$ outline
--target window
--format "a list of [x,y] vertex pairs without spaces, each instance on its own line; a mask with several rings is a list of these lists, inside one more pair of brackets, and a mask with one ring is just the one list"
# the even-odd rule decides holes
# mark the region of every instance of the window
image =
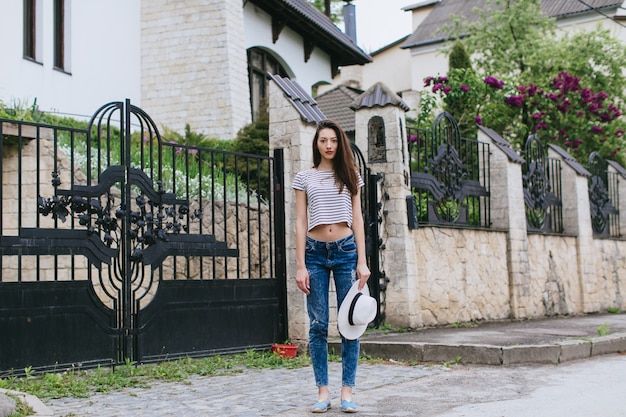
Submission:
[[24,18],[23,31],[24,29],[23,38],[23,52],[24,58],[30,59],[36,61],[37,59],[37,36],[36,25],[37,21],[36,16],[37,8],[36,6],[37,0],[24,0]]
[[65,47],[64,40],[65,36],[64,5],[64,0],[54,0],[54,67],[61,70],[65,70]]
[[23,0],[23,58],[40,64],[43,56],[42,49],[43,44],[42,39],[43,30],[42,29],[42,11],[43,9],[42,0]]
[[369,162],[386,162],[386,141],[385,126],[383,118],[379,116],[373,116],[368,123],[368,140]]
[[252,117],[252,121],[256,120],[257,115],[262,103],[268,99],[269,90],[268,92],[269,81],[266,76],[267,71],[274,75],[279,75],[282,77],[289,77],[286,71],[276,58],[267,51],[259,48],[252,48],[248,50],[248,66],[250,94]]

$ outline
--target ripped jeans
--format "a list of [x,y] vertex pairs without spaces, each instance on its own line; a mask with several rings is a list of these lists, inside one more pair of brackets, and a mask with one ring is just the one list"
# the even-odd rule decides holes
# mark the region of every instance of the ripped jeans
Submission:
[[[337,298],[337,303],[339,307],[356,278],[357,249],[354,236],[350,235],[337,241],[327,242],[318,241],[307,236],[306,240],[305,261],[310,280],[310,293],[307,297],[307,308],[310,321],[309,338],[309,350],[317,387],[328,385],[328,346],[327,342],[329,318],[329,294],[330,274],[332,270],[335,285]],[[342,386],[354,387],[359,354],[359,340],[348,341],[342,337]]]

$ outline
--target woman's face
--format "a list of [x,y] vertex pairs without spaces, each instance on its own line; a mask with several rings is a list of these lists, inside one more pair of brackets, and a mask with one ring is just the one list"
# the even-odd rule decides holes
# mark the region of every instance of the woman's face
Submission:
[[337,152],[338,146],[338,139],[336,134],[334,130],[330,128],[324,128],[319,131],[317,142],[317,146],[322,158],[326,160],[332,160],[335,156]]

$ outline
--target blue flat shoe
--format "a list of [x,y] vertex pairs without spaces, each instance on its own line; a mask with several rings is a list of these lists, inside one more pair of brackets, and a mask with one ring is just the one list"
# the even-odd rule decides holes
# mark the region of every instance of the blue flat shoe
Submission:
[[331,408],[331,404],[329,400],[325,400],[327,401],[318,401],[312,406],[311,411],[313,413],[325,413]]
[[345,413],[356,413],[357,411],[357,407],[353,401],[342,400],[341,405],[341,411]]

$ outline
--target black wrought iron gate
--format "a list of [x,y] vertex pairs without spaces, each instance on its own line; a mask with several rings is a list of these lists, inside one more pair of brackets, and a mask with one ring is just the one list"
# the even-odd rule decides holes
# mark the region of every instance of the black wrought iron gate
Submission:
[[286,338],[286,296],[285,289],[283,159],[281,151],[267,157],[214,150],[162,138],[155,124],[146,113],[127,101],[104,104],[94,115],[85,129],[0,120],[0,155],[2,161],[0,207],[0,371],[19,373],[26,367],[41,370],[71,366],[85,367],[129,361],[146,362],[186,356],[199,356],[268,348],[272,343]]
[[381,242],[379,234],[379,228],[381,217],[380,209],[381,205],[378,198],[378,184],[381,179],[380,174],[372,174],[361,151],[356,145],[352,144],[351,148],[360,174],[363,179],[365,184],[361,194],[361,201],[365,228],[366,250],[371,276],[368,282],[368,286],[372,297],[376,299],[379,307],[377,315],[373,322],[374,326],[378,327],[385,322],[385,293],[388,280],[385,274],[381,269],[380,260],[380,252]]

